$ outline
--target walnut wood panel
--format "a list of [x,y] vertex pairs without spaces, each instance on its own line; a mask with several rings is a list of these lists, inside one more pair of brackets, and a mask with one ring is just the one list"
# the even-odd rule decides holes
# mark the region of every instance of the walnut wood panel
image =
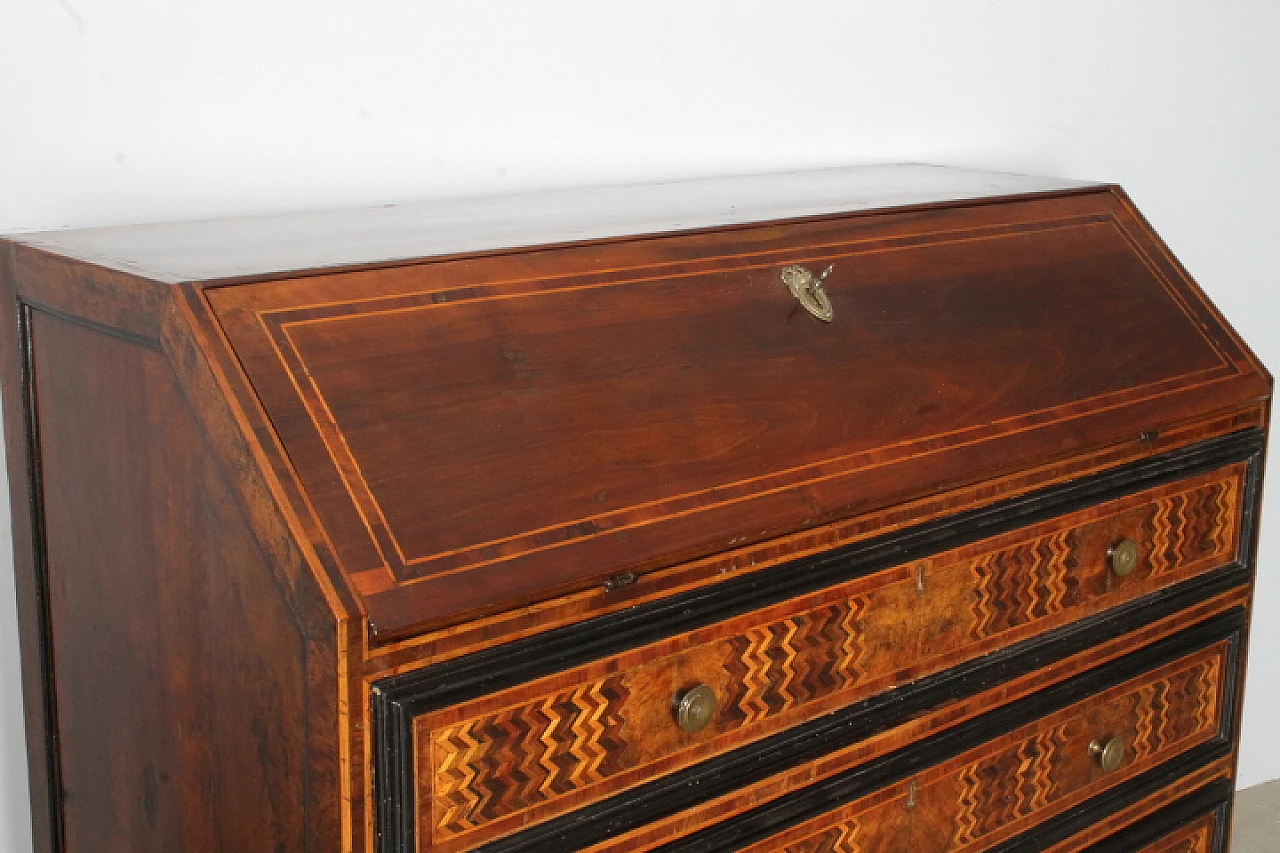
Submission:
[[34,310],[30,315],[34,400],[41,417],[37,438],[43,487],[41,505],[47,538],[48,625],[59,780],[60,851],[191,851],[305,850],[308,834],[329,829],[317,813],[310,828],[297,804],[306,800],[307,780],[307,651],[292,616],[284,605],[225,481],[207,453],[169,368],[158,351]]
[[[1218,734],[1221,726],[1221,689],[1227,650],[1223,643],[982,745],[954,760],[923,771],[908,781],[849,804],[820,819],[745,849],[752,852],[845,853],[939,853],[986,850]],[[1122,737],[1127,744],[1124,767],[1110,774],[1104,772],[1089,753],[1089,744],[1097,738]]]
[[[643,570],[915,496],[925,478],[934,488],[961,464],[968,477],[1063,454],[1084,437],[1126,438],[1169,422],[1184,393],[1215,394],[1253,374],[1246,355],[1227,337],[1213,333],[1205,303],[1149,257],[1134,235],[1143,229],[1109,193],[1055,199],[912,216],[897,214],[775,228],[747,235],[732,254],[706,255],[690,244],[582,255],[580,250],[337,275],[206,291],[285,449],[339,563],[366,600],[373,628],[381,637],[519,604],[628,570]],[[828,325],[800,313],[777,273],[794,261],[837,266],[827,286],[840,316]]]
[[[429,849],[450,850],[550,816],[674,768],[955,663],[1233,560],[1237,552],[1243,465],[1238,465],[939,555],[579,669],[418,718],[415,722],[423,810],[418,837],[432,840]],[[700,682],[713,686],[720,700],[715,722],[697,737],[685,734],[671,721],[671,700],[682,690]],[[1105,551],[1121,535],[1143,542],[1143,565],[1123,582],[1109,572]]]

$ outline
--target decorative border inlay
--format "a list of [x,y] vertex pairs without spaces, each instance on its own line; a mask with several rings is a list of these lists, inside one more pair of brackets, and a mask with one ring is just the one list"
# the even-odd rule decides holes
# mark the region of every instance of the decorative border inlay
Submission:
[[407,554],[349,449],[323,395],[305,365],[288,330],[305,324],[329,322],[387,312],[436,311],[479,300],[525,298],[572,289],[595,289],[688,276],[766,268],[799,258],[821,264],[867,252],[895,251],[972,240],[987,240],[1063,228],[1106,227],[1114,229],[1181,309],[1191,317],[1191,310],[1163,271],[1147,255],[1113,213],[1093,213],[1011,225],[994,225],[893,238],[879,237],[795,248],[704,258],[685,263],[682,271],[665,262],[629,269],[623,278],[594,280],[602,273],[575,273],[567,278],[583,282],[569,285],[554,276],[523,281],[486,282],[463,288],[383,295],[354,300],[257,308],[252,313],[295,389],[331,459],[381,565],[346,567],[370,593],[383,591],[385,585],[406,586],[623,531],[756,498],[777,489],[790,489],[854,474],[901,459],[985,441],[998,429],[1002,435],[1034,429],[1074,417],[1085,411],[1149,399],[1189,387],[1186,383],[1207,384],[1240,375],[1240,369],[1197,323],[1196,328],[1220,361],[1218,366],[1137,387],[1127,388],[955,432],[918,438],[889,448],[814,462],[786,472],[772,472],[740,482],[619,509],[605,514],[556,522],[551,526],[429,554]]

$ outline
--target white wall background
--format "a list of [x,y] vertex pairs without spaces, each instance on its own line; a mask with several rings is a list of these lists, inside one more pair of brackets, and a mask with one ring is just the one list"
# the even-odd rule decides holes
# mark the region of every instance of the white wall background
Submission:
[[[632,2],[377,0],[0,0],[0,232],[381,202],[549,186],[824,165],[907,161],[930,162],[1119,181],[1264,360],[1280,368],[1280,297],[1276,297],[1274,248],[1280,235],[1280,4],[1258,0],[1031,0],[850,2],[729,0]],[[1280,776],[1280,737],[1272,715],[1280,698],[1280,507],[1272,501],[1266,514],[1240,782],[1245,785]],[[0,544],[0,847],[4,852],[30,849],[8,543]]]

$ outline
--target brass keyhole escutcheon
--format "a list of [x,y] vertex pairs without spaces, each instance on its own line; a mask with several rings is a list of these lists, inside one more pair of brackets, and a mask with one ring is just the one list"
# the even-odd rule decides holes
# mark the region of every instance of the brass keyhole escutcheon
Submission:
[[678,696],[675,705],[676,720],[681,729],[689,733],[697,733],[706,727],[715,716],[717,700],[714,690],[706,684],[699,684]]
[[833,306],[828,296],[822,287],[822,281],[834,270],[834,263],[817,276],[801,265],[788,265],[781,270],[781,278],[792,294],[809,313],[825,322],[831,322],[833,318]]
[[1123,763],[1126,750],[1126,746],[1123,739],[1119,737],[1108,738],[1095,740],[1090,744],[1089,749],[1091,755],[1105,773],[1111,773],[1118,769]]
[[1117,576],[1122,577],[1128,576],[1137,566],[1140,556],[1140,547],[1135,541],[1127,538],[1120,540],[1112,546],[1108,553],[1108,559],[1112,570]]

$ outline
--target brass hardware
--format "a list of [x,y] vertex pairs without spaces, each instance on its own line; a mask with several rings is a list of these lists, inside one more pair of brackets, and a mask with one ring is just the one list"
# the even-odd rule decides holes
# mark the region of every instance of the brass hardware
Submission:
[[605,581],[603,585],[605,592],[611,592],[621,588],[635,584],[638,579],[636,574],[628,572],[610,577]]
[[917,800],[918,786],[917,781],[913,779],[909,784],[906,806],[907,810],[914,810],[917,806]]
[[927,590],[927,584],[926,569],[924,566],[920,566],[917,570],[916,579],[916,591],[918,595],[924,595]]
[[714,690],[706,684],[700,684],[685,692],[677,698],[675,710],[677,722],[681,729],[691,734],[699,732],[709,724],[715,715],[717,702]]
[[833,305],[822,287],[822,281],[834,270],[834,264],[827,267],[820,275],[815,277],[808,269],[799,265],[788,265],[781,270],[781,278],[793,295],[808,312],[822,321],[831,322],[833,318]]
[[1098,764],[1104,772],[1111,773],[1118,769],[1123,764],[1126,748],[1124,740],[1118,736],[1109,738],[1094,740],[1089,747],[1090,754]]
[[1138,563],[1140,555],[1140,547],[1135,541],[1125,538],[1116,543],[1108,550],[1108,559],[1112,570],[1117,576],[1124,577],[1132,573]]

